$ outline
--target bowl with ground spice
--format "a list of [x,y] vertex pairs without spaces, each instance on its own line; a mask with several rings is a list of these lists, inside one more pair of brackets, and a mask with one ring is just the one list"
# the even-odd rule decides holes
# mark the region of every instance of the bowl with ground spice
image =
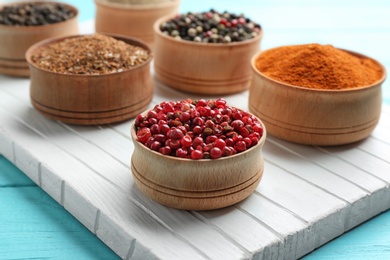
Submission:
[[220,12],[212,9],[207,12],[195,13],[190,12],[172,17],[163,17],[154,24],[155,36],[155,53],[154,66],[157,79],[166,85],[177,90],[192,93],[210,95],[230,94],[240,92],[249,88],[252,72],[250,66],[251,57],[259,51],[262,37],[262,30],[259,24],[250,19],[243,14],[237,14],[226,12]]
[[386,76],[385,68],[377,61],[364,55],[354,52],[337,48],[331,45],[310,44],[283,46],[267,50],[254,56],[252,60],[252,67],[254,74],[249,93],[249,110],[262,119],[271,135],[293,142],[304,144],[325,146],[347,144],[361,140],[369,136],[378,122],[381,111],[381,85],[384,81]]
[[150,63],[152,59],[151,49],[145,44],[135,39],[129,37],[113,35],[92,34],[71,36],[48,39],[35,44],[29,48],[26,54],[26,58],[29,64],[31,73],[30,92],[31,101],[34,107],[45,116],[70,124],[93,125],[109,124],[126,120],[145,110],[152,98],[154,85],[150,73]]
[[54,37],[77,34],[79,32],[78,27],[78,10],[74,7],[70,5],[58,2],[20,2],[18,3],[9,3],[4,5],[0,5],[0,73],[13,76],[27,77],[30,75],[28,65],[25,59],[25,53],[30,46],[42,40]]
[[266,130],[262,122],[255,116],[238,108],[229,106],[223,98],[212,100],[195,100],[167,101],[157,104],[154,108],[137,115],[131,129],[131,134],[134,144],[134,150],[131,160],[131,169],[136,185],[145,195],[162,204],[179,209],[192,210],[208,210],[225,207],[236,203],[248,197],[258,185],[262,177],[264,169],[264,161],[262,155],[262,150],[266,137]]
[[95,0],[96,11],[95,24],[95,31],[99,33],[108,33],[124,35],[128,35],[142,40],[151,47],[153,47],[154,37],[153,25],[155,21],[164,16],[177,14],[181,0]]

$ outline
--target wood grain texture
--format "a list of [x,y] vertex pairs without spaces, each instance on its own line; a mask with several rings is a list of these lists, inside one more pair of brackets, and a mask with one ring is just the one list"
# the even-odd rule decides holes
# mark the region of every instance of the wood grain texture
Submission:
[[129,119],[146,109],[152,98],[154,87],[150,72],[150,64],[152,60],[152,56],[151,49],[145,44],[134,38],[122,36],[112,36],[117,40],[125,42],[132,45],[141,47],[151,55],[144,62],[124,71],[114,73],[95,75],[65,74],[58,73],[42,69],[33,61],[33,57],[39,49],[61,42],[65,40],[79,37],[81,36],[68,36],[45,40],[38,43],[29,48],[26,54],[26,58],[30,68],[31,75],[30,90],[31,102],[36,109],[46,116],[66,123],[86,125],[96,125],[114,123],[124,121]]
[[194,94],[213,95],[226,95],[243,91],[249,88],[252,72],[249,65],[250,58],[260,50],[260,43],[263,35],[261,30],[261,33],[252,39],[240,42],[234,42],[226,44],[209,44],[178,40],[161,32],[160,28],[160,24],[168,20],[168,16],[158,20],[154,26],[155,40],[154,49],[155,55],[154,64],[155,74],[159,81],[168,86],[181,91]]
[[[78,22],[78,9],[75,7],[70,5],[66,5],[68,9],[72,10],[75,14],[75,16],[63,22],[39,26],[9,26],[0,24],[0,74],[26,77],[30,76],[29,67],[25,57],[25,53],[30,46],[40,41],[53,37],[78,34],[79,33]],[[14,3],[6,3],[9,4],[16,4]]]
[[[236,155],[216,160],[192,160],[163,155],[157,152],[151,150],[137,141],[136,129],[134,123],[131,125],[131,135],[135,148],[132,155],[131,162],[131,168],[134,180],[139,189],[146,195],[156,201],[165,205],[180,209],[191,210],[208,210],[226,207],[234,204],[246,198],[252,193],[259,183],[262,177],[264,170],[264,160],[262,154],[262,148],[266,139],[266,130],[265,128],[262,136],[257,144],[249,149]],[[143,115],[148,114],[145,111]]]
[[95,0],[96,15],[95,18],[95,31],[101,33],[109,33],[122,35],[126,35],[138,38],[146,43],[151,47],[153,47],[154,37],[153,25],[155,21],[164,16],[175,15],[178,11],[181,0],[175,0],[152,5],[130,5],[111,3],[109,1]]
[[[351,89],[344,89],[336,90],[304,88],[300,86],[294,86],[273,79],[263,74],[256,66],[256,61],[261,57],[262,53],[258,53],[251,61],[252,69],[254,73],[249,92],[249,110],[263,120],[270,134],[282,139],[293,142],[310,145],[340,145],[359,141],[367,137],[374,129],[378,122],[381,111],[382,92],[381,87],[386,77],[386,69],[378,62],[373,60],[383,71],[382,76],[379,80],[368,86]],[[354,57],[365,58],[369,57],[357,53],[345,50]]]

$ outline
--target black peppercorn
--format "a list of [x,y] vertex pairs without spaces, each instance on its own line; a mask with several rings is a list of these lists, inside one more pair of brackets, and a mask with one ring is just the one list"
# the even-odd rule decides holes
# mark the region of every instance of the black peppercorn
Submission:
[[74,11],[65,5],[58,3],[40,3],[26,3],[16,4],[8,6],[4,6],[0,11],[0,24],[6,25],[21,26],[36,26],[56,23],[64,21],[69,19],[75,16],[76,14]]

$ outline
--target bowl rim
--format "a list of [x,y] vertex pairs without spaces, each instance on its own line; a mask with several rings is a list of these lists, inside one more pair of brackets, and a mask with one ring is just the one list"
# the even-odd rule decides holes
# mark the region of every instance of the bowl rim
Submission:
[[67,3],[65,3],[57,1],[34,1],[32,2],[17,2],[2,4],[0,4],[0,9],[1,9],[6,6],[16,6],[24,4],[39,4],[44,3],[55,4],[59,4],[63,5],[67,7],[75,12],[75,15],[69,19],[64,21],[59,22],[45,25],[30,26],[12,25],[8,25],[0,24],[0,29],[3,30],[9,29],[11,31],[17,30],[18,31],[30,31],[46,29],[44,30],[50,30],[55,29],[53,28],[57,26],[61,26],[65,23],[75,20],[77,21],[79,16],[79,10],[74,6]]
[[121,10],[129,10],[142,11],[146,11],[156,9],[161,9],[167,7],[175,6],[180,4],[181,0],[171,0],[166,2],[150,4],[136,4],[138,5],[133,4],[129,4],[113,3],[100,0],[94,0],[95,4],[109,8]]
[[[139,145],[143,149],[156,155],[167,160],[176,160],[184,162],[198,163],[201,162],[208,163],[217,161],[228,160],[232,158],[233,158],[244,155],[259,147],[260,146],[261,148],[264,144],[266,139],[267,133],[265,124],[256,116],[254,114],[247,112],[248,113],[253,116],[257,118],[257,119],[261,124],[263,128],[263,134],[256,145],[251,147],[243,152],[237,153],[233,155],[225,157],[221,157],[217,159],[200,159],[196,160],[188,158],[181,158],[173,156],[165,155],[162,154],[147,147],[143,144],[138,141],[137,139],[135,127],[135,120],[132,122],[130,131],[133,143],[137,143],[135,146]],[[151,110],[153,109],[152,107],[152,109],[148,109],[139,114],[145,114]],[[243,111],[245,110],[238,108],[239,109]]]
[[[143,41],[133,37],[122,35],[117,34],[101,33],[93,33],[89,34],[79,34],[71,35],[56,37],[51,38],[40,41],[34,44],[27,49],[25,56],[27,63],[35,68],[40,71],[53,74],[62,76],[83,77],[102,77],[121,74],[140,69],[141,68],[150,64],[153,58],[153,54],[151,48]],[[137,46],[143,48],[149,52],[149,58],[141,64],[135,66],[120,72],[116,72],[103,74],[69,74],[61,73],[43,69],[36,65],[31,59],[32,56],[37,49],[59,42],[63,41],[67,39],[76,38],[85,36],[89,36],[99,34],[112,37],[118,40],[124,41],[125,40],[129,40]]]
[[381,78],[369,85],[351,88],[337,89],[327,89],[313,88],[298,86],[276,80],[264,74],[259,70],[257,68],[255,63],[256,63],[257,58],[261,56],[265,51],[272,50],[287,46],[299,46],[305,44],[298,44],[294,45],[286,45],[275,47],[260,51],[253,56],[251,60],[251,67],[254,72],[254,74],[264,78],[272,82],[277,83],[278,86],[282,87],[291,88],[303,91],[316,92],[340,93],[348,92],[359,91],[365,90],[373,87],[381,85],[385,80],[387,76],[385,66],[375,59],[360,53],[342,48],[334,47],[340,50],[344,51],[356,57],[360,57],[367,58],[373,61],[381,67],[383,73]]
[[205,48],[229,48],[233,46],[242,46],[251,44],[261,40],[263,36],[264,32],[262,25],[260,28],[260,32],[256,37],[246,40],[237,42],[223,43],[211,43],[197,42],[185,40],[179,40],[165,34],[160,31],[159,25],[163,22],[167,21],[181,14],[176,14],[178,15],[167,15],[160,18],[154,22],[153,27],[155,34],[165,39],[173,42],[174,43],[179,43],[186,44],[192,46],[197,46]]

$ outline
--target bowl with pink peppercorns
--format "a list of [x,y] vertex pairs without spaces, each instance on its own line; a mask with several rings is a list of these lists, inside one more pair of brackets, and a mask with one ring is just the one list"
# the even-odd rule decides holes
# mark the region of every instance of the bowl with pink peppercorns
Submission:
[[136,185],[144,194],[157,202],[170,207],[187,210],[208,210],[226,207],[235,204],[249,196],[258,185],[263,175],[264,165],[262,150],[266,137],[266,130],[263,124],[258,118],[247,112],[235,107],[229,106],[224,98],[214,100],[194,100],[168,101],[155,105],[153,109],[143,112],[136,117],[131,129],[131,133],[134,143],[134,150],[131,160],[131,169]]

